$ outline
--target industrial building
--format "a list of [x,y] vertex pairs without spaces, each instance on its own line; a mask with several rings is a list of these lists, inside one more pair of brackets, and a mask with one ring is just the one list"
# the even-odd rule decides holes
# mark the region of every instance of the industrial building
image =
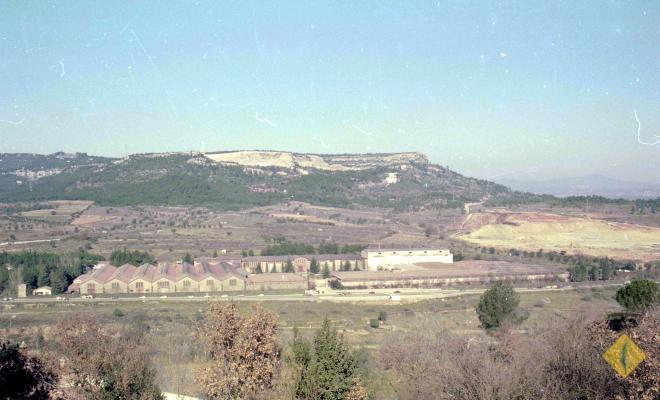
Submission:
[[[84,295],[105,294],[136,293],[230,292],[253,290],[303,290],[308,288],[308,279],[306,275],[315,259],[321,272],[326,268],[331,272],[348,271],[360,272],[393,270],[419,262],[433,263],[431,262],[452,263],[452,256],[449,250],[425,249],[367,249],[359,255],[352,254],[270,256],[254,256],[239,258],[224,256],[212,258],[197,258],[194,263],[174,263],[162,262],[155,265],[149,264],[138,266],[127,264],[117,267],[104,262],[75,279],[68,289],[68,293],[79,293]],[[292,267],[291,273],[284,273],[288,264]]]
[[444,263],[449,264],[453,263],[453,256],[449,250],[445,249],[421,248],[423,249],[401,248],[391,248],[369,247],[361,252],[361,258],[365,261],[366,267],[369,271],[391,270],[396,269],[400,265],[407,265],[419,263]]
[[499,261],[490,261],[470,260],[457,262],[450,265],[442,263],[421,263],[407,266],[407,268],[394,270],[368,271],[356,271],[334,272],[331,279],[340,283],[343,288],[350,289],[413,287],[434,287],[471,284],[481,284],[499,280],[535,282],[566,282],[570,276],[564,269],[552,266],[532,265]]

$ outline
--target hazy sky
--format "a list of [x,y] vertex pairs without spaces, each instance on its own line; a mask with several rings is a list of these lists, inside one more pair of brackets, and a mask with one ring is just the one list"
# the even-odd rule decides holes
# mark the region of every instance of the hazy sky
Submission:
[[[599,173],[623,179],[660,181],[660,134],[660,1],[477,2],[473,1],[299,1],[174,2],[98,1],[0,1],[0,152],[28,152],[81,151],[103,155],[183,150],[270,149],[324,153],[422,151],[433,161],[469,175],[490,178],[548,178]],[[635,110],[641,124],[639,138]]]

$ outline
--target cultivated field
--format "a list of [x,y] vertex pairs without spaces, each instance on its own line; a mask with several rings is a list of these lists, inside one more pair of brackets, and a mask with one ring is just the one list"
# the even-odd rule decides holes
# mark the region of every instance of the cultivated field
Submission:
[[570,254],[580,253],[595,256],[606,256],[623,259],[641,259],[645,261],[660,259],[660,228],[575,216],[530,212],[514,213],[498,211],[470,214],[463,227],[468,233],[459,233],[455,237],[473,244],[484,247],[491,247],[507,249],[512,248],[531,251],[565,251]]
[[[222,211],[200,208],[146,206],[142,207],[102,207],[85,202],[68,202],[69,206],[53,202],[43,203],[57,208],[10,213],[0,216],[0,230],[5,236],[0,238],[4,251],[31,249],[54,251],[71,251],[83,247],[92,252],[108,256],[113,250],[125,248],[150,252],[163,261],[180,259],[186,252],[196,256],[210,256],[216,251],[226,250],[226,254],[239,255],[245,250],[252,250],[257,254],[265,247],[282,238],[295,242],[303,242],[316,246],[324,242],[333,242],[340,245],[377,243],[412,246],[449,245],[443,239],[448,229],[461,218],[457,210],[446,210],[442,215],[437,212],[395,213],[386,209],[359,207],[352,209],[325,207],[294,201],[288,203],[239,211]],[[429,228],[433,235],[424,234]]]

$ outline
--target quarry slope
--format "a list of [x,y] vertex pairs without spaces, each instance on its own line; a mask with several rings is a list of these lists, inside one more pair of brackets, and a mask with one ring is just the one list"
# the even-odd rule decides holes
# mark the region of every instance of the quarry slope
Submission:
[[557,251],[565,251],[570,254],[581,253],[594,256],[606,256],[622,259],[641,259],[645,261],[660,259],[660,228],[607,221],[596,219],[543,213],[529,212],[515,213],[499,211],[475,213],[470,215],[463,227],[467,232],[458,234],[456,238],[484,247],[508,248],[538,252],[542,248],[544,252]]

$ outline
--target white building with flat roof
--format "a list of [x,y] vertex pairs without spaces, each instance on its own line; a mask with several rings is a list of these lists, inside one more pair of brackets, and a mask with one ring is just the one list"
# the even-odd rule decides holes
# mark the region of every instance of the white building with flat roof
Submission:
[[360,253],[366,263],[366,269],[370,271],[388,270],[392,269],[397,265],[401,265],[421,263],[453,263],[453,256],[449,249],[416,248],[367,248]]

